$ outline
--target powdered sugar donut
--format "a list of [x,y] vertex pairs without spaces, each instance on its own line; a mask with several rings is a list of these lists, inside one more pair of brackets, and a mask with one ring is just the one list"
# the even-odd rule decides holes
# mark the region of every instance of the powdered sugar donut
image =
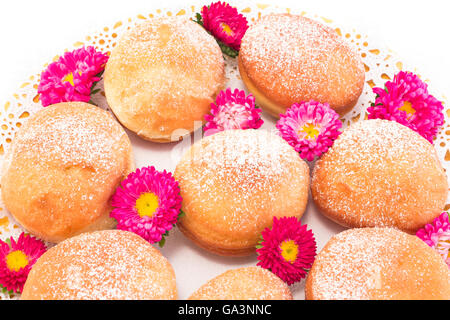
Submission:
[[268,270],[258,267],[249,267],[230,270],[210,280],[190,296],[189,300],[293,300],[292,295],[288,286],[279,278]]
[[202,121],[210,109],[210,105],[225,83],[224,70],[224,61],[221,50],[214,38],[195,22],[178,17],[151,18],[132,29],[122,36],[113,50],[105,70],[105,91],[107,100],[112,110],[122,124],[145,139],[157,142],[169,142],[177,129],[183,129],[191,132],[195,129],[194,121]]
[[309,169],[307,165],[292,148],[281,138],[275,134],[264,130],[230,130],[221,132],[205,138],[192,146],[190,150],[183,156],[175,171],[175,177],[179,184],[183,200],[182,210],[185,214],[180,220],[178,224],[182,232],[200,246],[212,252],[222,255],[239,256],[253,254],[263,229],[272,225],[273,217],[294,216],[300,218],[303,214],[307,204],[309,180]]
[[167,259],[156,249],[140,237],[133,233],[119,230],[109,230],[83,234],[62,242],[49,250],[37,260],[32,269],[24,286],[21,298],[25,300],[119,300],[128,299],[135,300],[177,299],[177,291],[174,271]]
[[412,130],[396,122],[384,120],[366,120],[352,125],[345,130],[334,143],[333,147],[317,162],[313,172],[311,189],[313,198],[320,211],[333,220],[347,227],[395,227],[408,232],[414,232],[437,217],[445,206],[448,190],[447,178],[433,147],[429,142]]
[[80,102],[69,102],[46,107],[42,109],[29,119],[18,131],[4,162],[2,180],[2,199],[7,209],[27,231],[47,241],[58,242],[82,232],[113,228],[116,222],[108,216],[111,209],[109,201],[119,184],[134,168],[132,149],[129,138],[118,122],[107,112],[95,106]]
[[318,255],[308,275],[305,288],[306,298],[312,300],[341,300],[345,299],[380,300],[395,300],[404,299],[409,300],[450,299],[450,273],[446,264],[441,256],[417,237],[402,232],[391,228],[365,228],[348,230],[333,237]]
[[247,87],[254,95],[258,103],[267,111],[277,117],[293,104],[313,100],[323,103],[327,103],[341,115],[347,113],[356,103],[363,90],[365,78],[364,66],[358,54],[332,29],[306,17],[288,14],[270,14],[264,16],[248,29],[242,40],[239,56],[239,68],[242,79]]

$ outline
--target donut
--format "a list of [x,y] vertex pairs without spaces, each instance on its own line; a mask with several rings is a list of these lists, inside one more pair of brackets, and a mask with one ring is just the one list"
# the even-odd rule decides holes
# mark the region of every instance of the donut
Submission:
[[300,218],[303,214],[307,204],[309,184],[309,167],[285,141],[274,133],[263,130],[228,130],[207,137],[194,144],[183,156],[176,168],[174,175],[180,186],[184,216],[179,221],[178,226],[184,234],[202,248],[222,256],[245,256],[254,253],[262,231],[266,228],[272,226],[273,217],[294,216]]
[[130,30],[121,37],[112,51],[105,70],[104,81],[107,102],[118,119],[123,125],[146,140],[163,143],[180,140],[180,136],[188,134],[201,126],[203,120],[216,96],[225,84],[224,57],[215,39],[196,23],[190,20],[177,17],[151,18]]
[[177,298],[177,290],[174,270],[166,258],[156,249],[136,234],[130,232],[118,230],[107,230],[82,234],[64,241],[49,250],[37,260],[29,274],[21,296],[21,300],[122,300],[126,299],[135,300],[173,300]]
[[27,231],[44,240],[55,243],[83,232],[112,228],[115,224],[113,219],[108,216],[111,209],[109,201],[119,184],[134,168],[132,149],[128,136],[112,115],[97,107],[81,102],[66,102],[42,108],[25,123],[17,133],[5,158],[1,180],[2,198],[6,208]]
[[392,228],[362,228],[347,230],[331,238],[322,251],[318,254],[306,280],[305,291],[306,298],[310,300],[421,300],[450,299],[450,273],[446,264],[440,255],[417,237]]
[[433,147],[428,141],[412,130],[396,122],[385,120],[366,120],[350,125],[335,141],[333,147],[318,160],[313,170],[311,188],[313,199],[319,210],[330,219],[346,227],[394,227],[409,233],[414,233],[426,224],[432,222],[442,211],[447,201],[448,184],[446,175]]
[[243,81],[248,89],[255,97],[257,102],[264,110],[277,117],[293,104],[312,100],[328,104],[341,116],[350,111],[357,102],[362,92],[365,80],[365,73],[364,66],[357,52],[339,36],[336,31],[311,19],[301,16],[289,14],[270,14],[264,16],[248,29],[243,38],[238,59],[239,70]]
[[258,267],[247,267],[237,269],[229,270],[222,274],[210,280],[191,295],[188,300],[292,300],[293,298],[289,287],[279,278],[271,272],[265,269]]

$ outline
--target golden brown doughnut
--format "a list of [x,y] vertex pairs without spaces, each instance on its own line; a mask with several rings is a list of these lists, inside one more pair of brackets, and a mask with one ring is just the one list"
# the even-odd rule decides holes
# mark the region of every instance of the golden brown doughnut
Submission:
[[7,209],[26,230],[42,239],[52,242],[58,242],[82,232],[113,228],[114,220],[109,217],[110,207],[109,201],[119,184],[134,168],[132,149],[128,136],[112,115],[97,107],[81,102],[59,103],[42,109],[24,124],[17,133],[6,156],[1,183],[2,187],[2,199]]
[[185,214],[179,221],[180,230],[198,245],[216,254],[228,256],[242,256],[254,253],[262,231],[272,225],[273,217],[294,216],[300,218],[304,213],[308,199],[309,169],[307,165],[292,148],[281,138],[275,134],[264,130],[251,130],[228,130],[205,138],[193,145],[189,151],[184,154],[175,171],[175,177],[179,183],[183,200],[182,209]]
[[193,293],[188,300],[293,300],[292,295],[288,285],[271,272],[265,269],[258,267],[249,267],[230,270],[210,280]]
[[317,162],[313,172],[311,188],[314,201],[322,213],[339,224],[349,227],[395,227],[411,234],[435,219],[442,211],[446,203],[448,190],[447,178],[433,147],[429,142],[412,130],[396,122],[384,120],[366,120],[352,125],[343,132],[334,143],[333,147]]
[[156,249],[140,237],[133,233],[119,230],[109,230],[82,234],[64,241],[49,250],[39,258],[33,267],[24,286],[21,298],[23,300],[121,300],[125,299],[140,300],[165,300],[178,298],[174,271],[167,259]]
[[225,84],[224,61],[221,50],[214,38],[195,22],[177,17],[151,18],[130,30],[122,36],[113,50],[105,69],[105,91],[107,100],[112,110],[123,125],[145,139],[157,142],[171,142],[177,128],[193,132],[195,121],[204,121],[204,115],[208,113],[215,97]]
[[440,255],[417,237],[413,236],[391,228],[364,228],[347,230],[333,237],[318,255],[308,275],[305,288],[306,299],[314,300],[407,300],[450,299],[450,273],[446,264]]
[[358,54],[332,29],[306,17],[288,14],[270,14],[264,16],[248,29],[243,38],[238,60],[240,73],[243,81],[247,87],[254,95],[259,105],[274,116],[277,117],[293,104],[313,100],[323,103],[327,103],[342,116],[353,108],[362,92],[365,79],[365,72],[363,64]]

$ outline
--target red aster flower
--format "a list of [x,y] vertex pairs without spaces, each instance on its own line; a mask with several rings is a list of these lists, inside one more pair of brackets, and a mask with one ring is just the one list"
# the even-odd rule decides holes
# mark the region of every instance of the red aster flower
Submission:
[[224,130],[241,129],[257,129],[261,127],[264,121],[261,118],[261,109],[257,108],[255,104],[255,99],[252,95],[246,96],[245,92],[238,89],[235,89],[233,93],[230,88],[225,91],[221,91],[216,99],[216,103],[211,104],[211,114],[205,115],[206,124],[204,128],[205,134],[207,136]]
[[447,212],[443,212],[439,217],[435,218],[432,224],[428,224],[417,232],[416,235],[428,245],[439,253],[450,268],[450,223],[449,216]]
[[98,51],[93,47],[84,47],[71,52],[67,52],[55,62],[51,63],[45,71],[41,74],[41,78],[38,89],[41,103],[45,107],[56,103],[76,101],[89,102],[91,94],[93,93],[94,84],[100,80],[99,76],[104,70],[105,65],[108,60],[108,55]]
[[29,273],[33,265],[42,254],[46,252],[46,246],[42,241],[24,233],[22,233],[16,242],[11,236],[10,240],[10,244],[1,240],[0,241],[0,284],[9,291],[20,293],[22,290]]
[[258,261],[257,265],[270,270],[289,285],[300,281],[305,278],[314,261],[316,254],[316,242],[313,234],[311,230],[307,230],[307,225],[302,225],[300,221],[294,217],[285,217],[278,219],[275,216],[272,228],[265,229],[262,233],[262,243],[257,247]]
[[398,122],[417,132],[431,143],[436,136],[439,128],[444,124],[443,105],[435,97],[428,93],[427,84],[422,81],[418,76],[412,73],[403,71],[394,76],[393,80],[386,83],[385,88],[374,87],[373,92],[377,95],[375,103],[367,110],[369,114],[368,119],[384,119]]
[[[197,22],[200,24],[217,39],[222,50],[226,54],[232,57],[236,57],[240,47],[242,38],[248,28],[248,23],[246,18],[238,12],[236,8],[232,7],[227,3],[218,1],[202,8],[201,15],[197,15]],[[233,50],[226,50],[222,44],[232,49]]]
[[277,123],[276,126],[280,133],[282,138],[285,140],[300,154],[301,158],[311,161],[320,156],[324,153],[332,146],[334,142],[341,133],[342,122],[339,120],[339,116],[334,110],[330,108],[328,104],[324,104],[314,101],[298,104],[294,104],[287,110],[285,114],[280,114],[280,119]]
[[165,237],[177,222],[181,209],[181,204],[182,200],[178,183],[173,177],[172,174],[165,171],[161,172],[157,171],[154,167],[147,167],[137,170],[126,178],[117,189],[112,198],[112,203],[113,209],[110,216],[118,221],[117,229],[134,232],[152,244],[159,242],[161,246],[164,244]]

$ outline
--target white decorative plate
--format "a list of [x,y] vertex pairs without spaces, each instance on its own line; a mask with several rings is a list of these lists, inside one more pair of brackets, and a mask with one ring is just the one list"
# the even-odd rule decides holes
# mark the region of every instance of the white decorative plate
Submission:
[[[363,120],[366,116],[366,109],[375,98],[370,87],[381,86],[401,70],[418,71],[414,68],[408,66],[391,51],[378,43],[373,43],[368,36],[358,33],[354,28],[339,24],[318,15],[267,5],[255,4],[249,7],[237,7],[246,16],[250,24],[261,15],[276,12],[289,12],[306,16],[315,19],[332,27],[343,37],[354,46],[361,56],[366,68],[366,82],[363,93],[353,111],[344,117],[344,128],[354,122]],[[175,269],[180,299],[186,299],[191,293],[208,280],[231,268],[255,265],[257,261],[255,256],[244,258],[220,257],[209,253],[197,247],[175,229],[168,238],[162,252],[169,260]],[[20,85],[7,101],[0,101],[0,163],[8,150],[15,133],[31,114],[42,108],[37,91],[40,74],[33,74]],[[78,47],[92,45],[104,52],[110,51],[115,45],[118,38],[124,31],[145,20],[157,16],[177,16],[192,17],[202,8],[194,6],[161,9],[119,21],[83,38],[66,50],[72,50]],[[154,165],[157,169],[173,171],[183,151],[193,142],[201,138],[201,131],[197,130],[192,136],[179,143],[161,145],[142,140],[132,132],[127,131],[132,142],[136,161],[136,167]],[[315,234],[319,251],[331,237],[344,229],[321,215],[310,200],[302,221],[308,224]],[[445,103],[445,122],[434,144],[444,168],[448,170],[450,163],[450,109]],[[22,231],[20,227],[0,202],[0,238],[4,240],[11,236],[17,237]],[[244,89],[235,60],[226,58],[227,65],[228,87]],[[295,299],[304,299],[304,281],[291,287]],[[108,109],[103,90],[92,99],[100,107]],[[265,113],[263,117],[265,122],[262,128],[272,130],[275,126],[275,120]],[[431,83],[430,91],[439,99],[445,101],[446,97],[434,91]],[[0,294],[0,298],[18,298],[5,294]],[[445,210],[450,208],[449,200]],[[42,66],[43,70],[51,61]],[[55,55],[53,61],[59,58]]]

